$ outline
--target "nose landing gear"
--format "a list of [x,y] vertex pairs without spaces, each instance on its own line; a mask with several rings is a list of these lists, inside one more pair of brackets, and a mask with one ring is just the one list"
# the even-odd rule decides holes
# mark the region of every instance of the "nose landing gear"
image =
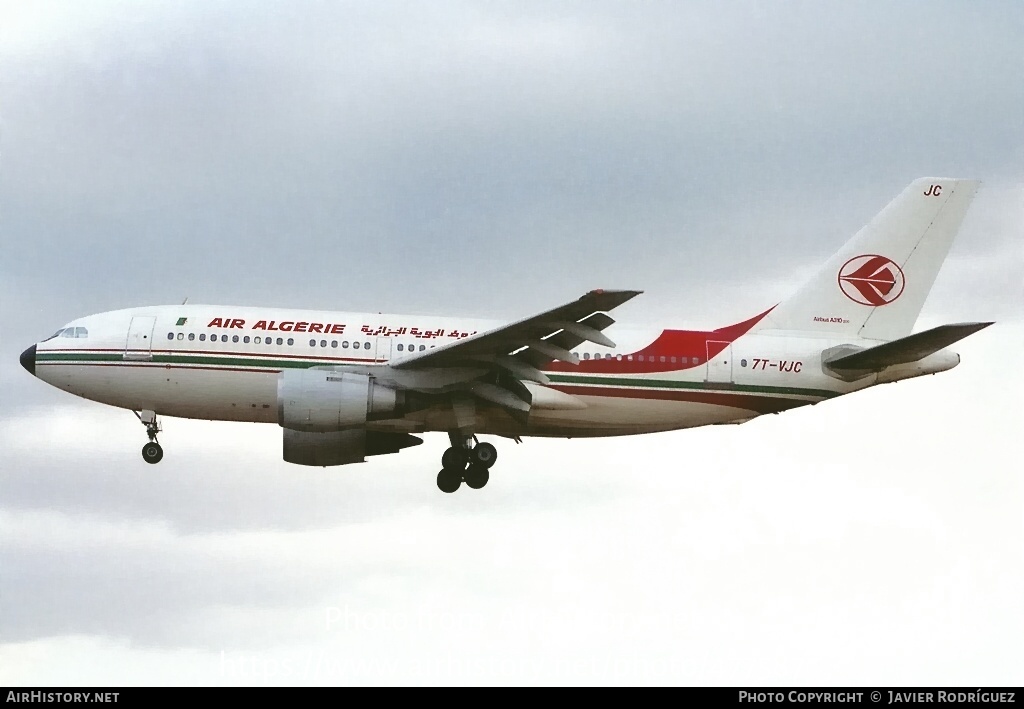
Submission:
[[148,463],[155,464],[162,460],[163,454],[163,450],[159,443],[155,441],[153,441],[144,445],[142,452],[143,459]]
[[135,411],[136,415],[146,428],[147,434],[150,442],[145,445],[142,450],[142,456],[145,461],[150,464],[155,464],[161,462],[163,455],[163,450],[157,439],[157,434],[162,430],[154,411],[145,411],[139,412]]

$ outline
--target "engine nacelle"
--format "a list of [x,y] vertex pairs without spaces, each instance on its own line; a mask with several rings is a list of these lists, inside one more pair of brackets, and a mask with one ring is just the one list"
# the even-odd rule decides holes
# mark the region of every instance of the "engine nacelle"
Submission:
[[312,369],[281,371],[278,381],[278,423],[285,429],[307,432],[335,432],[364,427],[368,420],[388,418],[399,415],[404,396],[400,391],[376,383],[370,375]]
[[404,433],[374,432],[359,428],[342,431],[326,432],[305,432],[288,429],[283,429],[283,458],[286,462],[310,466],[335,466],[362,462],[369,456],[398,453],[401,449],[421,444],[423,439]]

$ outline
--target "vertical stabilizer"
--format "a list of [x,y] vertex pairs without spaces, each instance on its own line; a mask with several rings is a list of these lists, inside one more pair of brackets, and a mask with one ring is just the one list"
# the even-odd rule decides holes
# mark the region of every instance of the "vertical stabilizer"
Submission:
[[885,340],[900,338],[910,333],[965,215],[979,183],[975,181],[947,178],[922,178],[915,181],[864,227],[807,282],[792,296],[773,309],[757,328],[808,332],[817,334]]

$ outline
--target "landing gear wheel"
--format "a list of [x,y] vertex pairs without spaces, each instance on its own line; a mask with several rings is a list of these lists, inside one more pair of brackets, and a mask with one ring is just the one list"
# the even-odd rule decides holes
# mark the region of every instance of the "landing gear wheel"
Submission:
[[486,485],[489,479],[489,472],[487,468],[472,463],[467,469],[464,475],[465,481],[468,487],[472,489],[481,489]]
[[159,463],[162,459],[163,453],[162,447],[155,441],[146,444],[142,450],[143,459],[148,463],[153,464]]
[[442,457],[442,467],[448,471],[455,471],[460,473],[465,469],[467,462],[467,451],[461,448],[451,447],[446,449]]
[[449,493],[453,493],[459,489],[462,481],[461,472],[444,469],[437,474],[437,486],[442,492]]
[[474,464],[481,467],[486,470],[492,467],[496,461],[497,455],[497,450],[491,443],[479,443],[472,449],[471,456]]

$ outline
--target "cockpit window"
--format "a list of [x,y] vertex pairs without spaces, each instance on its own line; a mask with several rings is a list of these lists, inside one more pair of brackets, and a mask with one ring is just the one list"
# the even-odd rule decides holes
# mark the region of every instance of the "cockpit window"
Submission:
[[66,327],[58,330],[54,334],[42,341],[45,342],[59,337],[66,338],[88,338],[88,330],[84,327]]
[[86,328],[82,327],[69,327],[62,330],[60,334],[61,338],[84,338],[88,337],[88,332]]

